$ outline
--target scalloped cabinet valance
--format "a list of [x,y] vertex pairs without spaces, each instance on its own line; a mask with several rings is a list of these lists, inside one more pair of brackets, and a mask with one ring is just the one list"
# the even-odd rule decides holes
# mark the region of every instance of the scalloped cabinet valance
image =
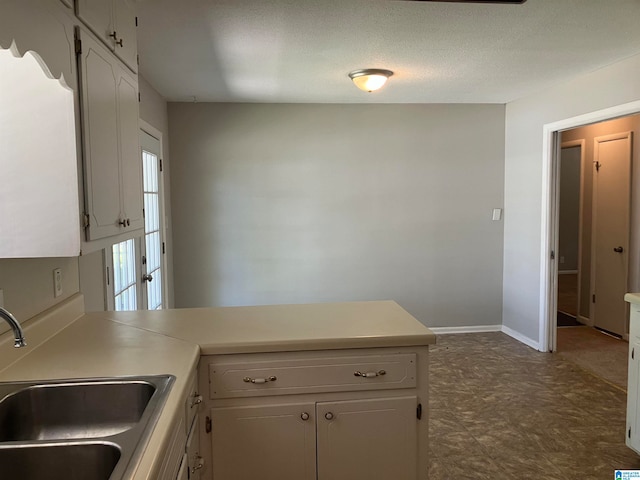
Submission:
[[2,2],[0,17],[0,130],[0,258],[76,256],[80,254],[80,235],[77,152],[74,93],[76,86],[73,47],[73,24],[67,21],[62,2],[21,0]]

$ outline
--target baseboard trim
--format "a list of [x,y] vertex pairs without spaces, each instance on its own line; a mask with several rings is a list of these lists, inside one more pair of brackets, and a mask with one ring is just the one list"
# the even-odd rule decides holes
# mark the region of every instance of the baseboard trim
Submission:
[[535,341],[532,339],[506,326],[502,325],[501,330],[505,334],[530,347],[536,350],[540,351],[540,346],[539,342]]
[[451,327],[429,327],[430,330],[437,335],[440,334],[453,334],[476,333],[497,332],[501,332],[502,326],[500,325],[483,325],[481,326],[473,326]]
[[585,325],[589,326],[593,326],[593,325],[590,320],[590,319],[581,315],[579,315],[577,319],[579,322],[584,324]]

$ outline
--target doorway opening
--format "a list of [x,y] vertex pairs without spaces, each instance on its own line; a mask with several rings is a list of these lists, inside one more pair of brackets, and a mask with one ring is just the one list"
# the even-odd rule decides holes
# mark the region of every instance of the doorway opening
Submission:
[[632,162],[640,166],[640,158],[634,158],[633,147],[634,132],[640,132],[640,115],[633,115],[569,129],[559,132],[559,145],[556,168],[557,230],[556,259],[557,263],[556,292],[556,344],[550,349],[622,388],[626,388],[628,344],[621,340],[628,332],[628,308],[623,298],[631,286],[630,253]]

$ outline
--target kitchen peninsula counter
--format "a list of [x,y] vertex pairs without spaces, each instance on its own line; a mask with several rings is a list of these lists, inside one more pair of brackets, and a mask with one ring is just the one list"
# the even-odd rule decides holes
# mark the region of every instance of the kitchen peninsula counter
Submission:
[[425,346],[435,343],[435,335],[394,302],[353,302],[330,304],[203,308],[128,312],[106,312],[82,313],[83,298],[80,294],[70,300],[24,324],[28,347],[21,349],[13,349],[11,331],[0,336],[0,381],[19,381],[166,374],[174,375],[176,380],[136,471],[135,480],[155,479],[175,421],[184,411],[184,399],[201,355],[237,354],[367,348]]

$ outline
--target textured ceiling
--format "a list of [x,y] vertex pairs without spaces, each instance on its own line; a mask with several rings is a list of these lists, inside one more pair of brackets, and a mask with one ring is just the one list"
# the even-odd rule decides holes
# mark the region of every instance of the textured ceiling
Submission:
[[[575,76],[593,71],[627,57],[640,53],[640,0],[529,0],[521,5],[419,2],[382,0],[137,0],[141,74],[169,101],[205,101],[228,102],[321,103],[505,103]],[[349,81],[348,72],[363,68],[385,68],[396,72],[381,92],[362,93]]]

